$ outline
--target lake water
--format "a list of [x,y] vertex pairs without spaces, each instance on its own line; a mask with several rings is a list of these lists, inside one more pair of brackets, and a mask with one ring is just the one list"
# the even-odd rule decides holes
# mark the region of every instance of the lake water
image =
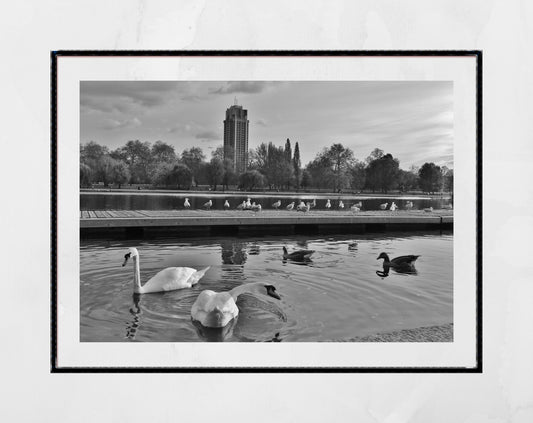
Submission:
[[[214,209],[222,210],[226,198],[233,209],[249,196],[234,194],[222,195],[218,193],[210,196],[202,193],[201,195],[176,193],[161,194],[153,193],[87,193],[83,192],[80,196],[80,210],[177,210],[184,209],[184,199],[188,198],[192,209],[202,208],[208,200],[212,200]],[[388,198],[380,197],[344,195],[327,196],[301,195],[294,196],[280,195],[267,196],[257,194],[250,195],[251,201],[262,205],[263,209],[273,209],[272,204],[281,199],[283,208],[293,201],[298,205],[301,199],[305,202],[316,199],[316,210],[324,210],[328,197],[331,201],[332,209],[337,209],[341,199],[346,207],[361,201],[363,210],[379,210],[379,205],[388,202],[389,208],[393,200],[402,210],[407,201],[412,201],[414,205],[413,209],[421,209],[429,207],[440,209],[445,205],[450,204],[450,198],[428,198],[412,196],[398,197],[392,196]]]
[[[80,341],[130,342],[135,341],[195,342],[210,341],[284,341],[344,341],[376,333],[453,323],[453,236],[449,233],[396,233],[392,236],[367,234],[351,237],[342,235],[323,237],[296,236],[284,237],[165,239],[130,241],[82,240],[80,252],[81,271],[80,284]],[[209,330],[193,323],[190,317],[190,308],[201,290],[227,291],[243,283],[261,281],[275,286],[282,299],[278,301],[267,297],[240,296],[237,304],[240,310],[238,318],[222,330]],[[138,247],[140,255],[141,279],[143,283],[164,267],[179,266],[199,268],[212,267],[194,288],[162,293],[133,296],[133,264],[122,267],[124,256],[130,246]],[[416,265],[417,274],[403,274],[392,271],[386,276],[382,273],[381,260],[375,260],[383,250],[393,257],[406,254],[421,254]],[[292,262],[282,260],[282,248],[285,244],[290,250],[302,248],[316,250],[310,262]]]

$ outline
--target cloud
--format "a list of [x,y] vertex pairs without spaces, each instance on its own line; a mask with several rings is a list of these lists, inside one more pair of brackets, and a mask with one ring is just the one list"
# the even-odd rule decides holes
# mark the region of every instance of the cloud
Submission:
[[204,97],[197,95],[193,94],[189,94],[181,97],[181,100],[185,101],[196,102],[202,100],[204,100]]
[[135,118],[122,120],[112,119],[105,119],[102,125],[102,128],[109,130],[124,128],[128,128],[139,127],[142,123],[138,118],[134,117]]
[[207,130],[196,134],[194,138],[199,139],[203,142],[220,141],[222,138],[221,134],[218,133],[214,131],[208,130]]
[[222,86],[217,89],[209,89],[209,93],[214,94],[222,94],[245,93],[259,93],[263,91],[268,88],[270,84],[268,82],[260,81],[234,81],[232,82],[227,82]]

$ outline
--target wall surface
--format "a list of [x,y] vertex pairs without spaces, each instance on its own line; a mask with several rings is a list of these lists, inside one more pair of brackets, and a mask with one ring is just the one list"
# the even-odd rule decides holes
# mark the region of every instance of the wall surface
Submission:
[[[525,184],[533,179],[533,168],[526,162],[531,156],[533,77],[531,50],[533,43],[533,3],[522,1],[275,1],[263,2],[155,1],[94,1],[71,2],[46,0],[4,3],[0,21],[0,44],[4,53],[0,74],[2,98],[2,187],[3,191],[2,298],[0,325],[3,340],[0,354],[3,370],[0,386],[0,417],[1,421],[82,422],[131,421],[270,421],[445,422],[533,422],[533,319],[530,247],[533,229],[531,188]],[[59,49],[483,49],[484,141],[484,370],[483,374],[363,374],[309,375],[153,374],[149,375],[49,374],[49,165],[50,51]]]

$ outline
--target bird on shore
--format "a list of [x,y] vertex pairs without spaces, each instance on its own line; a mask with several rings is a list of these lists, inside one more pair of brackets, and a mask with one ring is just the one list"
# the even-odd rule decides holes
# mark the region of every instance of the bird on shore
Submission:
[[205,274],[210,267],[207,267],[199,271],[193,268],[185,267],[170,267],[162,270],[141,286],[140,273],[140,260],[138,250],[132,246],[125,255],[122,266],[126,265],[127,261],[131,258],[134,264],[133,287],[134,294],[142,294],[176,290],[178,289],[189,288],[196,284]]
[[228,323],[238,316],[239,310],[236,303],[239,296],[244,293],[269,296],[278,300],[282,298],[277,294],[275,286],[259,282],[253,282],[241,285],[226,292],[215,292],[211,290],[204,290],[198,296],[191,309],[191,316],[193,320],[198,321],[203,327],[218,328],[225,327]]
[[339,202],[338,208],[340,209],[344,209],[344,204],[342,200],[340,201]]
[[331,204],[329,199],[328,198],[325,206],[325,208],[329,210],[331,208]]
[[204,202],[204,206],[203,204],[204,208],[206,208],[206,210],[210,210],[210,209],[212,206],[212,201],[211,199],[205,203]]
[[448,205],[443,205],[442,208],[448,210],[452,210],[453,208],[452,204],[446,204]]
[[380,204],[380,209],[382,210],[386,210],[388,205],[388,201],[387,203]]
[[405,205],[405,209],[410,210],[413,208],[413,202],[411,201],[407,201]]
[[189,202],[189,199],[187,198],[185,198],[184,204],[184,208],[189,209],[191,206]]
[[227,210],[230,208],[230,205],[228,200],[226,198],[224,205],[224,209]]
[[286,209],[289,211],[293,210],[295,203],[296,202],[291,202],[290,204],[286,206]]
[[390,210],[393,211],[397,210],[398,208],[394,201],[393,201],[390,207]]
[[359,206],[358,208],[357,205],[353,204],[355,205],[353,205],[349,208],[354,212],[359,212],[360,210]]
[[354,204],[353,206],[358,207],[360,210],[362,207],[362,203],[360,200],[359,202]]
[[384,259],[383,264],[384,267],[400,268],[414,265],[414,263],[420,255],[406,255],[397,257],[390,260],[388,254],[383,252],[378,256],[377,260]]
[[280,200],[276,201],[276,202],[272,204],[272,207],[277,210],[281,205],[281,200]]
[[245,204],[245,209],[251,209],[251,199],[248,197]]
[[244,210],[246,206],[246,201],[242,200],[244,201],[235,208],[238,210]]
[[425,211],[423,212],[427,212],[429,213],[433,212],[433,207],[428,207],[430,208],[426,208],[422,209]]
[[297,209],[297,211],[299,211],[304,212],[304,213],[309,211],[311,207],[311,205],[308,201],[307,203],[302,206],[303,205],[299,205]]
[[262,206],[260,204],[256,204],[254,201],[251,207],[251,210],[254,212],[260,212],[262,210]]
[[315,208],[316,206],[316,198],[315,200],[314,198],[312,203],[310,203],[310,208]]
[[305,260],[309,260],[311,256],[314,252],[314,250],[297,250],[290,253],[288,253],[287,249],[284,245],[283,248],[283,258],[286,259],[300,261]]

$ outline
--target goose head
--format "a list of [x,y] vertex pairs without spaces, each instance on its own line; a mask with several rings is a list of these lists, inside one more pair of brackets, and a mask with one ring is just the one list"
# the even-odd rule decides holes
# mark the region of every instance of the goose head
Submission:
[[386,253],[382,252],[378,257],[377,260],[382,259],[386,260],[384,261],[389,261],[389,257]]
[[125,254],[124,259],[122,266],[125,266],[128,260],[128,259],[139,256],[138,250],[136,248],[132,247],[130,248],[129,248],[127,253]]

